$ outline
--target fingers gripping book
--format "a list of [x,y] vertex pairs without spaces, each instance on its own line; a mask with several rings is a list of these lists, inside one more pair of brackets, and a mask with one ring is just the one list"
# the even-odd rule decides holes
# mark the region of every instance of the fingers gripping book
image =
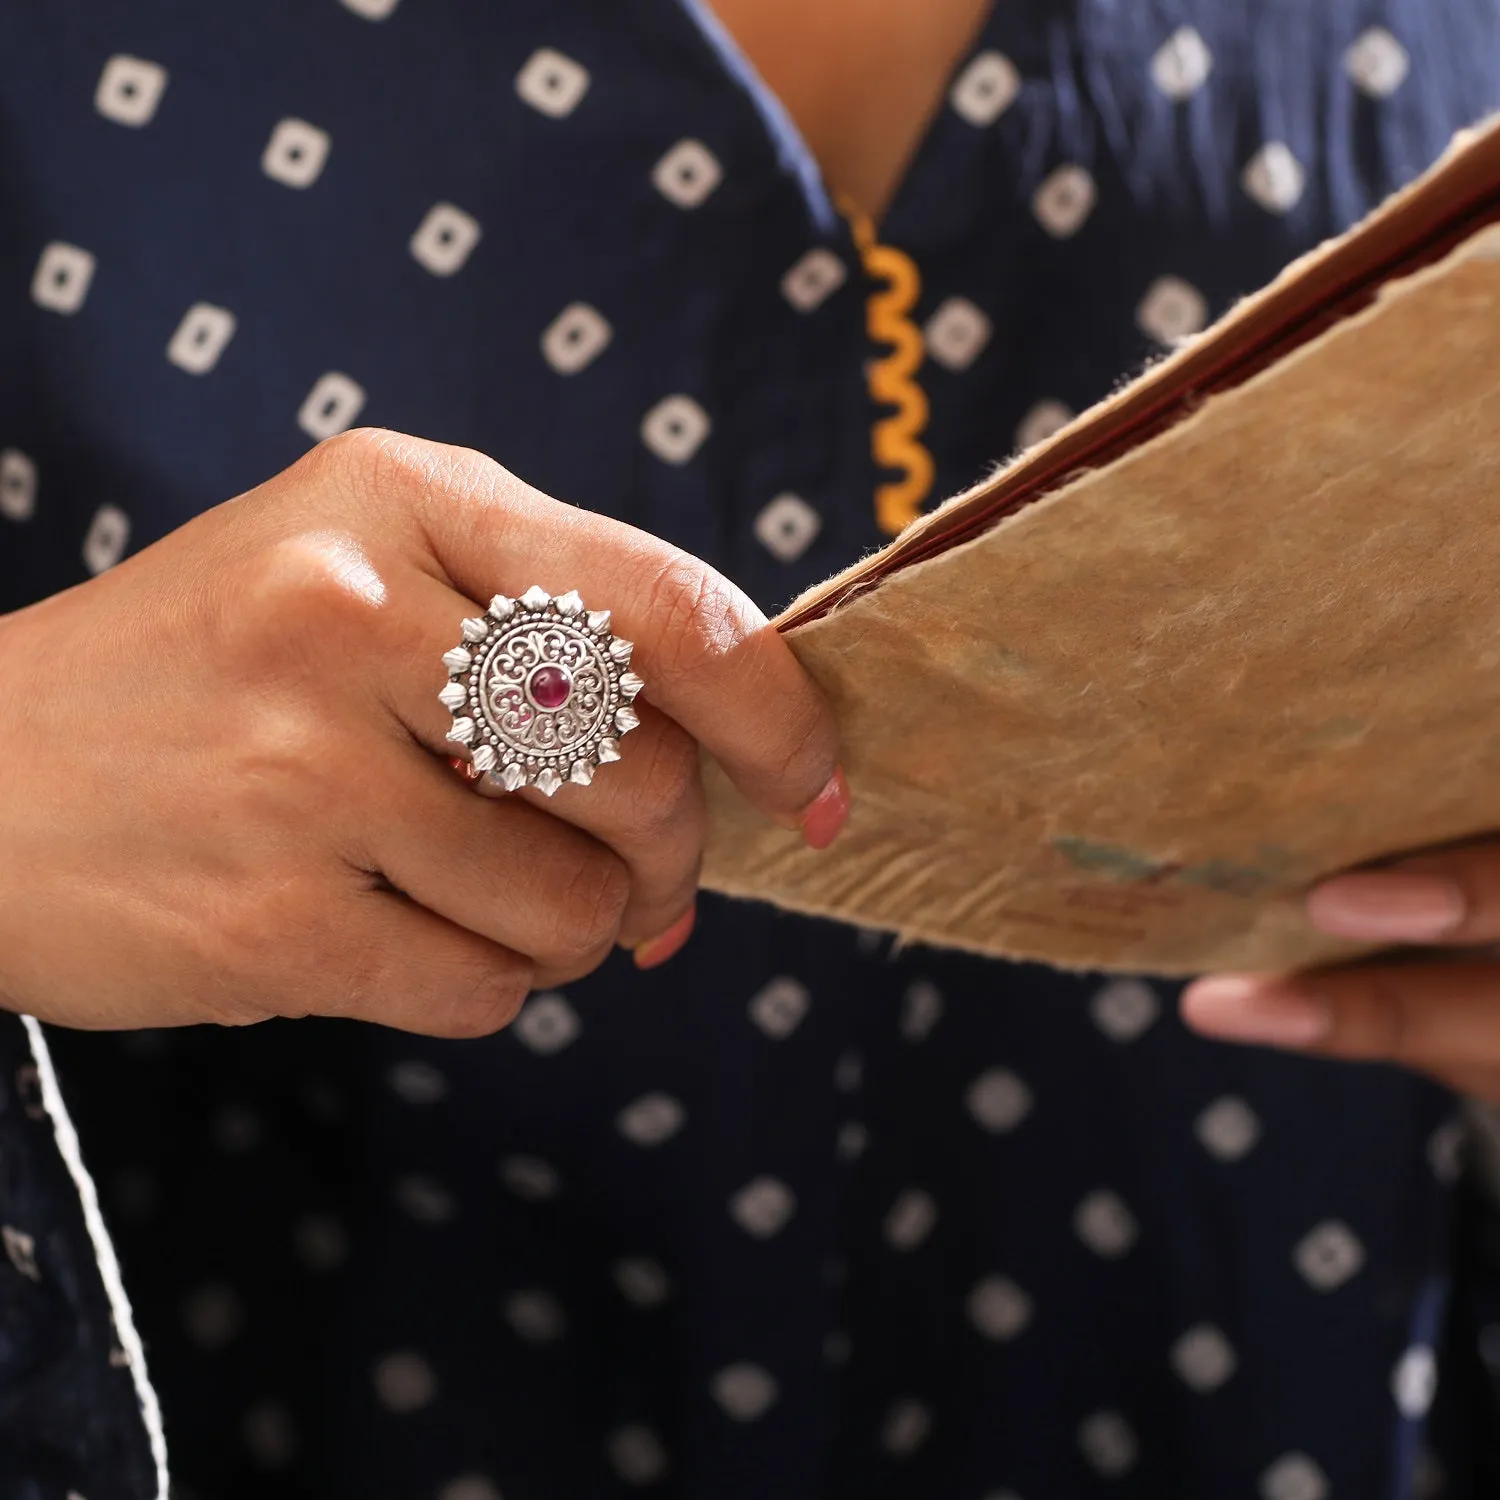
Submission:
[[710,763],[711,833],[703,877],[707,887],[946,946],[1077,967],[1191,973],[1213,968],[1273,969],[1338,959],[1356,950],[1312,931],[1300,909],[1308,885],[1339,869],[1500,829],[1500,122],[1465,135],[1434,169],[1348,234],[1312,253],[1197,339],[990,479],[914,524],[891,545],[803,596],[775,623],[838,710],[854,804],[850,822],[834,848],[817,854],[752,810]]

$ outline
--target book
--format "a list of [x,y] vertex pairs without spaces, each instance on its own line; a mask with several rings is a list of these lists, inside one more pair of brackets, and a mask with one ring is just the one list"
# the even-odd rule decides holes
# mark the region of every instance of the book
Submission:
[[989,479],[917,521],[890,545],[801,596],[775,623],[839,714],[854,810],[837,844],[818,854],[753,811],[710,762],[706,887],[935,944],[1070,967],[1186,975],[1216,968],[1275,970],[1354,957],[1359,948],[1315,933],[1302,911],[1307,887],[1340,869],[1500,830],[1500,119],[1462,135],[1434,168],[1348,233],[1309,254],[1211,328]]

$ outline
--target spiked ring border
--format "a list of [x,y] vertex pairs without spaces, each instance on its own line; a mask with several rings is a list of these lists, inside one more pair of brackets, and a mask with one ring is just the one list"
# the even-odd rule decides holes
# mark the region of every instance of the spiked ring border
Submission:
[[[620,739],[641,723],[633,701],[646,685],[629,667],[634,643],[612,635],[610,611],[589,611],[575,590],[554,597],[535,585],[517,598],[496,594],[483,615],[462,620],[462,642],[442,655],[449,680],[437,697],[453,718],[446,739],[453,746],[468,779],[485,795],[498,796],[532,785],[549,798],[567,782],[587,787],[600,765],[620,759]],[[521,625],[557,627],[595,647],[594,657],[605,678],[603,710],[590,732],[571,745],[550,750],[520,744],[494,717],[489,708],[485,680],[492,650]],[[550,712],[566,706],[572,683],[563,664],[543,662],[531,668],[524,691],[533,712]]]

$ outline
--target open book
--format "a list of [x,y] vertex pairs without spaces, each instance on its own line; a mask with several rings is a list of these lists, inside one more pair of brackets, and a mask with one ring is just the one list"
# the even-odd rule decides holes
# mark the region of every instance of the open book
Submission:
[[1338,958],[1355,950],[1311,931],[1300,898],[1319,876],[1396,853],[1500,829],[1500,121],[1464,136],[1433,170],[1348,234],[1310,254],[1191,343],[986,482],[920,520],[889,546],[803,596],[776,622],[839,712],[855,810],[835,847],[817,854],[752,811],[710,764],[711,831],[705,885],[943,945],[1064,965],[1187,973],[1213,968],[1278,968]]

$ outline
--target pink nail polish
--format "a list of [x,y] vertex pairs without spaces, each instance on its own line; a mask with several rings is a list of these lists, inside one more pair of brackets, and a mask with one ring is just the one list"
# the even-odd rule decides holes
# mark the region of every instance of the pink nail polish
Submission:
[[1431,942],[1454,934],[1467,917],[1467,899],[1461,886],[1443,875],[1391,870],[1358,872],[1334,878],[1312,891],[1306,906],[1313,925],[1331,935],[1376,941]]
[[850,791],[841,766],[817,797],[801,813],[798,820],[806,843],[813,850],[822,850],[831,845],[846,822],[850,808]]
[[1331,1015],[1324,1002],[1271,981],[1248,975],[1220,975],[1197,981],[1184,992],[1181,1004],[1184,1021],[1201,1034],[1221,1040],[1295,1049],[1310,1046],[1324,1038],[1331,1028]]
[[639,969],[648,970],[664,964],[685,946],[694,928],[696,917],[696,907],[691,907],[664,932],[635,946],[633,953],[634,962]]

